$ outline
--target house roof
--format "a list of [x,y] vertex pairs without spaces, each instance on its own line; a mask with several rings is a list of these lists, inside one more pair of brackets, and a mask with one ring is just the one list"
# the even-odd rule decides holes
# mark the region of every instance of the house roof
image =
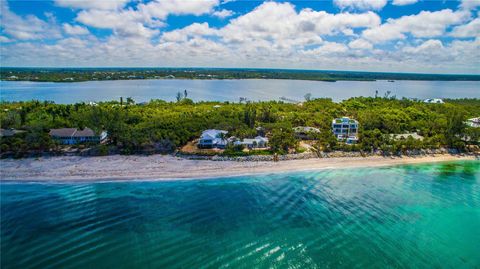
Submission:
[[73,136],[77,129],[75,128],[60,128],[58,129],[51,129],[49,133],[49,135],[53,136],[62,137]]
[[344,117],[340,118],[337,118],[333,119],[332,123],[337,124],[358,124],[358,121],[354,119],[352,119],[348,117]]
[[427,103],[444,103],[442,99],[434,98],[432,99],[425,99],[424,102]]
[[292,128],[295,130],[293,131],[298,133],[302,132],[306,132],[304,133],[311,132],[318,133],[321,131],[318,128],[305,126],[299,126]]
[[261,141],[268,142],[268,138],[260,136],[258,136],[254,138],[258,141]]
[[258,143],[263,142],[267,142],[268,144],[268,138],[259,136],[258,136],[254,138],[246,138],[241,141],[236,141],[239,142],[235,144],[246,144],[244,145],[253,144],[255,141],[258,145]]
[[73,136],[76,137],[88,137],[95,136],[95,134],[93,130],[89,128],[84,128],[83,130],[79,130],[77,129]]
[[209,129],[202,132],[201,137],[202,139],[209,138],[213,139],[218,137],[220,134],[221,133],[226,134],[229,132],[224,130]]
[[95,136],[95,134],[93,130],[89,128],[84,128],[83,130],[79,130],[76,128],[61,128],[57,129],[51,129],[49,133],[50,136],[59,137],[90,137]]
[[424,137],[419,135],[416,133],[407,133],[403,134],[390,134],[391,137],[397,140],[402,139],[408,139],[409,136],[416,140],[423,140]]

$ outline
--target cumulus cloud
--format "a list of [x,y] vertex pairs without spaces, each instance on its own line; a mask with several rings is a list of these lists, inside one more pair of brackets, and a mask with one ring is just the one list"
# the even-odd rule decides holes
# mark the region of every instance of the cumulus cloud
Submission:
[[350,48],[355,49],[364,49],[369,50],[373,48],[373,45],[369,42],[363,39],[358,39],[351,41],[348,45]]
[[[201,17],[182,28],[166,30],[170,15],[218,16],[217,12],[225,13],[219,17],[228,16],[229,12],[219,8],[223,4],[216,0],[192,1],[169,0],[137,1],[126,1],[109,6],[96,6],[88,1],[74,2],[68,5],[77,14],[74,22],[64,20],[60,26],[51,14],[44,17],[30,16],[19,16],[6,9],[2,9],[2,29],[0,35],[0,53],[3,65],[50,66],[160,66],[277,67],[327,69],[355,69],[377,71],[446,72],[478,73],[480,44],[479,37],[478,14],[472,19],[473,12],[464,8],[454,11],[448,9],[432,12],[423,11],[417,14],[386,20],[383,24],[381,19],[375,12],[361,10],[382,8],[373,6],[346,5],[343,12],[333,13],[306,8],[300,9],[289,2],[267,2],[260,4],[252,10],[225,21],[221,27],[214,27]],[[112,34],[100,37],[95,36],[94,28],[111,30]],[[394,46],[376,44],[392,40],[396,41]],[[47,42],[38,42],[52,38],[58,38]],[[61,1],[57,1],[57,6],[62,5]],[[4,0],[1,5],[8,6]],[[453,38],[465,38],[460,41]]]
[[334,0],[334,4],[340,8],[343,9],[349,9],[368,10],[379,10],[383,8],[387,3],[387,0]]
[[418,2],[418,0],[393,0],[392,4],[398,6],[402,6],[414,4]]
[[75,9],[91,9],[110,10],[119,9],[125,6],[126,3],[130,1],[131,0],[55,0],[55,4],[58,6],[63,7],[67,7]]
[[398,39],[402,39],[407,38],[405,34],[409,33],[416,37],[426,38],[439,36],[444,34],[447,27],[461,23],[470,17],[470,13],[468,12],[459,11],[455,12],[449,9],[444,9],[444,10],[433,12],[427,11],[423,11],[416,15],[404,16],[397,19],[388,19],[386,23],[374,28],[365,30],[362,35],[366,39],[372,42],[378,43]]
[[7,1],[0,1],[0,8],[2,12],[0,12],[0,19],[4,33],[14,39],[21,40],[55,39],[62,36],[54,17],[50,14],[47,14],[47,19],[43,20],[33,15],[19,16],[10,11]]
[[66,33],[69,35],[84,35],[89,34],[89,33],[88,29],[79,25],[73,25],[66,23],[65,22],[62,26],[65,33]]
[[437,53],[440,51],[444,49],[443,43],[439,40],[427,40],[420,45],[416,47],[407,47],[403,48],[403,52],[415,54],[420,54],[418,53],[426,54],[430,54]]
[[322,36],[342,34],[352,34],[352,28],[365,28],[374,27],[380,24],[380,18],[374,12],[369,12],[358,14],[345,13],[331,14],[324,11],[316,11],[309,9],[304,9],[298,12],[292,4],[286,3],[266,2],[248,13],[234,19],[226,26],[219,30],[223,41],[227,43],[248,46],[251,48],[280,49],[284,50],[300,46],[313,45],[317,45],[323,42]]
[[208,23],[194,23],[184,28],[168,32],[163,33],[161,40],[167,42],[184,42],[188,40],[193,37],[202,37],[207,36],[218,35],[218,30],[210,28]]
[[76,20],[86,25],[97,28],[112,29],[115,34],[125,37],[137,37],[150,38],[160,32],[158,30],[149,28],[144,25],[146,23],[153,22],[150,18],[136,11],[130,9],[130,10],[115,11],[103,10],[85,10],[78,13]]
[[[160,33],[159,28],[166,25],[164,21],[169,15],[200,15],[214,12],[214,7],[219,4],[219,0],[198,0],[194,1],[172,0],[157,0],[146,3],[139,3],[135,10],[134,8],[117,9],[113,10],[109,9],[88,9],[80,11],[77,15],[76,20],[81,23],[95,28],[112,29],[115,34],[124,37],[131,37],[152,38]],[[221,15],[226,15],[225,12]]]
[[213,12],[212,15],[214,16],[222,19],[233,16],[235,13],[233,11],[225,9],[221,9],[223,10],[218,10]]
[[479,37],[480,35],[480,18],[476,18],[468,23],[467,24],[458,26],[454,28],[450,34],[451,36],[456,37],[464,38],[469,37]]
[[0,36],[0,42],[3,43],[11,42],[12,40],[7,37],[3,36]]
[[320,56],[327,55],[340,54],[344,53],[348,51],[348,47],[345,45],[341,43],[331,42],[325,42],[325,44],[317,48],[310,50],[306,50],[302,52],[306,55],[313,56]]
[[158,0],[150,2],[146,4],[140,4],[138,7],[139,12],[151,17],[159,19],[165,19],[169,14],[178,15],[194,15],[198,16],[204,14],[212,13],[214,11],[214,7],[219,5],[219,0],[197,0],[193,1],[177,0]]
[[460,7],[464,9],[471,10],[476,8],[480,6],[480,0],[461,0]]
[[477,67],[480,63],[480,56],[478,52],[480,49],[480,39],[478,38],[472,41],[462,41],[456,40],[447,45],[443,44],[441,40],[431,39],[426,41],[417,46],[407,46],[402,49],[404,61],[420,62],[424,65],[441,66],[445,64],[451,64],[461,66],[468,66],[472,67],[478,71]]

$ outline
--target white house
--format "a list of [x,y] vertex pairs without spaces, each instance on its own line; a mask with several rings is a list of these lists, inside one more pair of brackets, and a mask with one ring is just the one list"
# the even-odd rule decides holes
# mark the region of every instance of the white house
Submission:
[[444,104],[444,101],[441,99],[436,98],[432,99],[426,99],[425,98],[424,103],[439,104]]
[[480,127],[480,117],[476,117],[478,118],[472,118],[467,120],[466,123],[467,125],[471,127],[478,128]]
[[51,129],[49,134],[52,138],[58,141],[62,144],[69,145],[83,143],[100,143],[104,141],[107,137],[107,132],[103,131],[98,135],[90,128],[85,128],[82,130],[75,128],[62,128],[58,129]]
[[212,129],[208,129],[208,130],[203,131],[201,135],[197,146],[200,148],[225,148],[228,142],[226,138],[226,133],[227,135],[228,131]]
[[258,136],[254,138],[246,138],[241,141],[236,141],[232,144],[237,145],[242,145],[248,148],[248,149],[261,148],[266,148],[268,145],[268,138],[260,136]]
[[332,130],[338,141],[344,141],[348,144],[354,144],[359,141],[358,140],[358,131],[359,123],[357,120],[348,118],[349,117],[344,117],[340,118],[337,118],[332,121]]

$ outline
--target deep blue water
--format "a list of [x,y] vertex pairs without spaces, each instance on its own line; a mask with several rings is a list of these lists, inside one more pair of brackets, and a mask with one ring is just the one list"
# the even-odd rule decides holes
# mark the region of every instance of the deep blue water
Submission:
[[263,79],[241,80],[177,80],[138,80],[116,81],[96,81],[68,83],[0,81],[0,99],[6,101],[50,100],[59,103],[68,103],[117,100],[121,97],[131,97],[138,102],[160,99],[171,101],[175,100],[177,92],[189,91],[188,97],[196,101],[238,101],[240,97],[245,97],[253,101],[264,100],[277,100],[281,97],[302,101],[306,93],[311,93],[313,98],[332,98],[335,102],[358,96],[374,96],[377,89],[381,97],[388,91],[400,98],[402,97],[423,99],[428,98],[480,98],[480,85],[478,81],[396,81],[392,83],[385,81],[342,81],[332,82],[289,80],[269,80]]
[[1,182],[1,268],[273,268],[479,268],[480,261],[480,161],[399,166],[391,167],[317,171],[198,180],[161,182],[31,183]]

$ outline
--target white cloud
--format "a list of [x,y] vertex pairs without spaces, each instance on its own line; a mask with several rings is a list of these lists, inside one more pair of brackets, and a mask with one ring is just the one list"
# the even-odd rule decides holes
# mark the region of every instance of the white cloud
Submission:
[[4,33],[15,39],[20,40],[56,39],[61,37],[61,33],[54,17],[50,14],[46,14],[47,20],[43,20],[33,15],[29,15],[22,17],[15,14],[9,9],[8,2],[4,1],[0,1],[0,19]]
[[387,0],[334,0],[334,4],[340,8],[343,9],[349,9],[368,10],[379,10],[383,8],[387,3]]
[[233,16],[235,13],[233,11],[225,9],[221,9],[223,10],[216,11],[211,14],[214,16],[222,19]]
[[[215,12],[221,12],[219,1],[210,0],[202,2],[177,0],[145,2],[135,0],[130,4],[107,8],[88,6],[81,10],[74,10],[77,14],[76,23],[57,24],[54,17],[19,16],[6,9],[2,9],[2,25],[0,53],[3,65],[48,66],[157,66],[274,67],[379,71],[479,73],[480,59],[480,43],[478,29],[478,16],[472,20],[471,10],[424,12],[415,15],[386,20],[383,25],[379,16],[371,11],[361,13],[341,12],[336,14],[304,8],[300,10],[289,2],[265,2],[248,12],[226,22],[225,26],[216,28],[200,20],[180,29],[160,32],[161,28],[167,24],[169,15],[208,15],[215,16]],[[84,26],[91,28],[111,29],[113,34],[99,39]],[[372,43],[395,40],[394,46],[376,46]],[[473,40],[443,39],[445,35],[464,38],[477,37]],[[53,36],[60,38],[47,42],[37,42]],[[24,37],[21,42],[14,42],[20,40],[11,33]],[[68,33],[65,38],[61,38],[62,32]],[[358,10],[358,6],[346,8]]]
[[184,42],[188,40],[193,37],[198,37],[209,36],[218,34],[218,30],[209,27],[208,23],[194,23],[184,28],[168,32],[163,33],[161,40],[165,42]]
[[325,55],[329,55],[347,52],[348,51],[348,47],[341,43],[331,42],[325,42],[325,44],[317,48],[310,50],[302,51],[307,55],[318,56]]
[[66,23],[65,23],[62,25],[64,32],[70,35],[84,35],[89,34],[89,32],[87,28],[77,25],[73,25]]
[[439,40],[435,40],[431,39],[424,42],[420,45],[416,47],[407,47],[403,48],[403,52],[415,54],[420,54],[418,53],[426,54],[430,54],[437,53],[443,49],[444,48],[443,43]]
[[451,36],[463,38],[468,37],[479,37],[480,35],[480,18],[476,18],[468,23],[468,24],[458,26],[454,28],[450,34]]
[[0,36],[0,43],[5,43],[13,41],[7,37],[4,36]]
[[480,55],[478,52],[480,49],[480,39],[476,38],[475,40],[469,41],[462,41],[456,40],[446,45],[439,40],[428,40],[415,47],[408,46],[401,49],[403,61],[419,62],[428,65],[442,67],[445,65],[468,66],[478,73],[478,66],[480,63]]
[[402,6],[414,4],[418,2],[418,0],[393,0],[392,4],[398,6]]
[[355,49],[362,49],[369,50],[373,48],[373,45],[369,42],[363,39],[358,39],[351,41],[348,45],[350,48]]
[[55,4],[58,6],[63,7],[67,7],[77,9],[93,9],[108,10],[112,10],[119,9],[125,6],[126,3],[130,1],[131,0],[55,0]]
[[138,37],[149,38],[159,33],[159,31],[154,29],[149,28],[144,25],[154,21],[150,18],[134,10],[111,11],[103,10],[87,10],[78,13],[76,20],[86,25],[91,26],[96,28],[111,29],[113,30],[115,34],[126,37]]
[[177,15],[194,15],[198,16],[200,15],[212,13],[214,11],[214,7],[219,5],[219,0],[197,0],[193,1],[185,0],[157,0],[155,1],[149,2],[146,4],[140,4],[138,7],[139,12],[158,19],[166,19],[170,14]]
[[293,4],[287,3],[265,2],[250,12],[234,19],[225,27],[219,30],[224,42],[233,45],[237,44],[239,49],[244,49],[247,47],[252,50],[265,49],[265,50],[272,49],[287,50],[308,45],[317,45],[323,42],[322,36],[344,34],[353,34],[352,28],[374,27],[380,24],[380,18],[374,12],[369,12],[358,14],[345,13],[331,14],[324,11],[316,11],[309,9],[304,9],[297,13]]
[[165,26],[164,20],[170,15],[201,15],[213,12],[215,6],[219,4],[219,0],[198,0],[194,1],[172,0],[157,0],[146,3],[141,3],[135,8],[119,9],[121,10],[93,9],[83,10],[77,14],[77,21],[92,27],[106,29],[112,29],[115,34],[124,37],[130,37],[151,38],[161,33],[157,28]]
[[397,19],[388,19],[386,23],[374,28],[365,30],[363,33],[363,37],[367,40],[378,43],[398,39],[402,39],[406,38],[405,34],[409,33],[416,37],[426,38],[440,36],[444,34],[447,27],[461,23],[470,17],[470,13],[460,11],[454,12],[448,8],[443,10],[434,12],[427,11],[423,11],[416,15],[404,16]]
[[460,7],[464,9],[471,10],[472,10],[480,6],[480,0],[461,0],[461,2]]

